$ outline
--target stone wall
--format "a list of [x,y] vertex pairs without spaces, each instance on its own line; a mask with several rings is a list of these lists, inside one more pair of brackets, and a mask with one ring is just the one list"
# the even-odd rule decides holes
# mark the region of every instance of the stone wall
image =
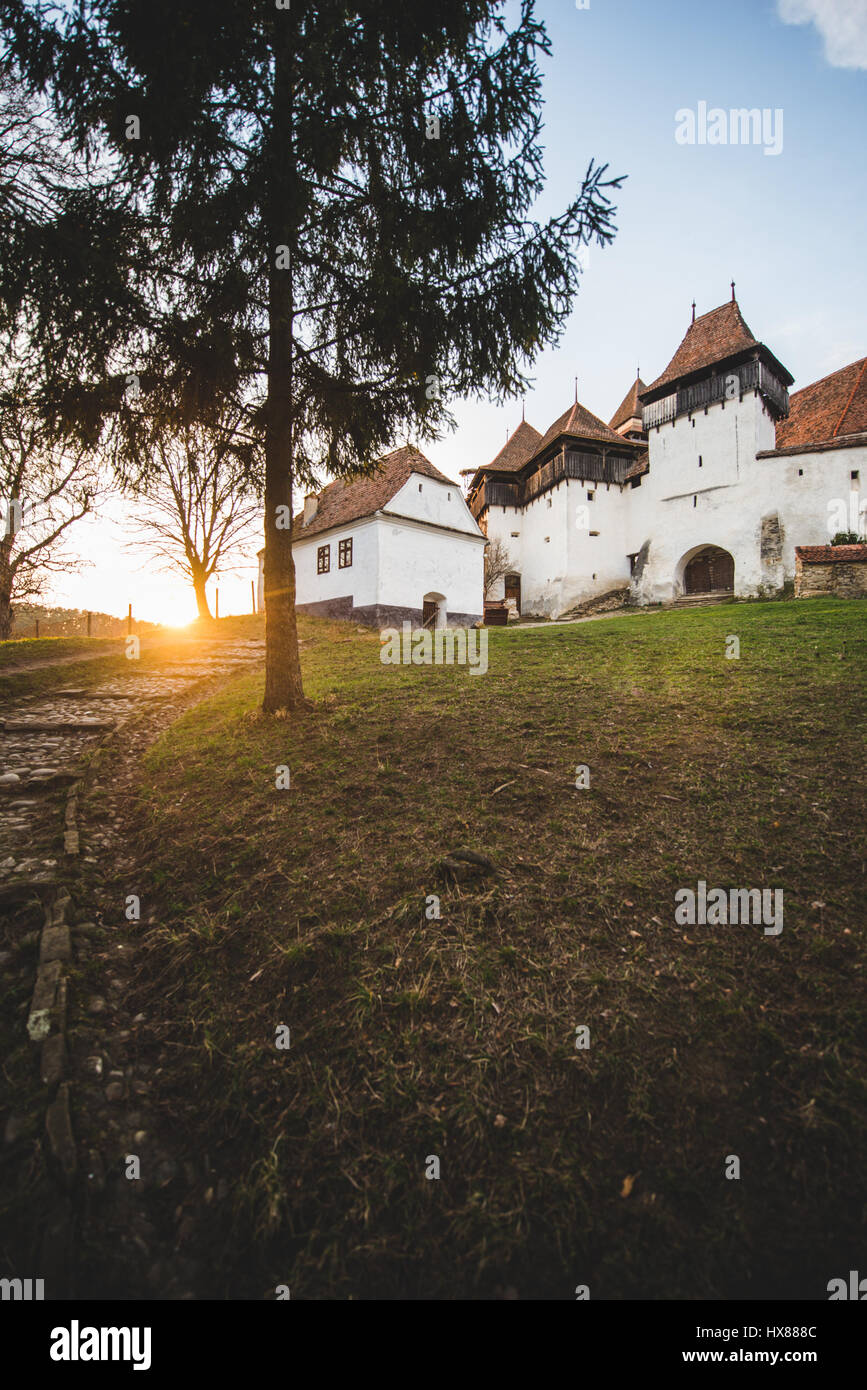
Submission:
[[852,547],[838,547],[838,549],[859,550],[864,554],[843,559],[833,556],[834,547],[809,547],[804,549],[825,552],[819,557],[811,558],[800,553],[801,548],[796,548],[795,597],[830,596],[842,598],[856,598],[867,597],[867,547]]

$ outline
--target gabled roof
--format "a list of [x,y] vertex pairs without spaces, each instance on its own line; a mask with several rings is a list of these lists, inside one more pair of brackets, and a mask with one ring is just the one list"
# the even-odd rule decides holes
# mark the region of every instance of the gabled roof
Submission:
[[634,459],[625,474],[625,479],[631,479],[638,476],[641,476],[649,472],[649,452],[645,451]]
[[608,426],[579,403],[575,402],[551,426],[543,437],[535,451],[535,455],[540,455],[561,436],[569,436],[580,439],[606,444],[615,444],[621,448],[630,444]]
[[867,356],[792,394],[790,398],[788,418],[778,421],[776,429],[776,448],[795,448],[828,442],[867,431]]
[[309,525],[303,526],[303,511],[293,516],[293,540],[300,540],[335,527],[344,526],[372,515],[384,507],[401,489],[414,472],[450,486],[458,487],[434,467],[427,458],[412,446],[404,446],[393,451],[377,461],[377,469],[368,476],[332,482],[319,492],[317,511]]
[[512,472],[517,471],[533,456],[542,437],[540,433],[524,419],[494,459],[485,467],[485,471],[495,471]]
[[792,376],[755,337],[743,317],[736,300],[732,300],[694,320],[665,371],[642,393],[645,397],[686,377],[741,354],[761,349],[780,371],[786,384],[791,384]]
[[620,427],[632,418],[642,419],[642,408],[638,398],[640,393],[647,389],[639,377],[637,377],[615,414],[609,422],[610,428],[616,432]]
[[845,544],[834,546],[805,546],[795,547],[795,556],[804,563],[838,563],[867,562],[867,544]]

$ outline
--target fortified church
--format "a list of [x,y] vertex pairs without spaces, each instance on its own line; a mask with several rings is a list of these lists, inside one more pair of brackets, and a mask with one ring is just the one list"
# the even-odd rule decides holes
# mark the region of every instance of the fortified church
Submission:
[[731,286],[731,301],[692,321],[667,368],[648,385],[637,377],[608,424],[576,401],[542,434],[524,419],[491,463],[469,471],[468,506],[489,541],[501,540],[511,569],[489,596],[526,615],[557,617],[588,601],[627,588],[636,603],[694,601],[715,595],[760,596],[775,593],[796,576],[796,547],[825,547],[835,531],[865,531],[860,483],[867,463],[867,357],[790,396],[793,376],[745,322]]

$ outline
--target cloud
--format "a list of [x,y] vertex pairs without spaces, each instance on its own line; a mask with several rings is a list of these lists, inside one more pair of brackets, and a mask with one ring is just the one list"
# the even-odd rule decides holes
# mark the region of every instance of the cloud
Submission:
[[825,57],[830,64],[838,67],[867,69],[867,0],[776,0],[780,20],[789,24],[814,24],[824,40]]

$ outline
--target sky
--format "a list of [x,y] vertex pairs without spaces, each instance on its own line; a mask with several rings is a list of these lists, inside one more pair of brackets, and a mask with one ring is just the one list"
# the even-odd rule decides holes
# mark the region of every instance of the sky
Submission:
[[[524,406],[527,420],[543,433],[574,399],[576,375],[581,404],[608,421],[633,382],[637,366],[647,384],[663,371],[689,326],[693,298],[699,315],[729,300],[731,280],[747,324],[794,375],[794,391],[867,354],[867,166],[863,155],[867,119],[867,0],[729,0],[723,5],[681,0],[536,0],[553,52],[542,59],[546,188],[537,215],[559,213],[577,191],[591,157],[627,179],[615,196],[617,233],[610,247],[589,249],[579,294],[560,341],[539,356]],[[71,547],[90,562],[80,574],[60,580],[49,596],[57,603],[123,615],[131,600],[138,618],[180,624],[195,617],[195,604],[181,583],[125,548],[129,519],[119,502],[74,532]],[[492,459],[521,419],[522,403],[451,402],[457,429],[423,451],[451,479]],[[698,142],[700,103],[708,113],[750,107],[769,112],[766,133],[759,144]],[[257,559],[251,552],[248,564],[220,580],[220,614],[249,612]],[[689,111],[695,116],[696,140],[686,144]]]

